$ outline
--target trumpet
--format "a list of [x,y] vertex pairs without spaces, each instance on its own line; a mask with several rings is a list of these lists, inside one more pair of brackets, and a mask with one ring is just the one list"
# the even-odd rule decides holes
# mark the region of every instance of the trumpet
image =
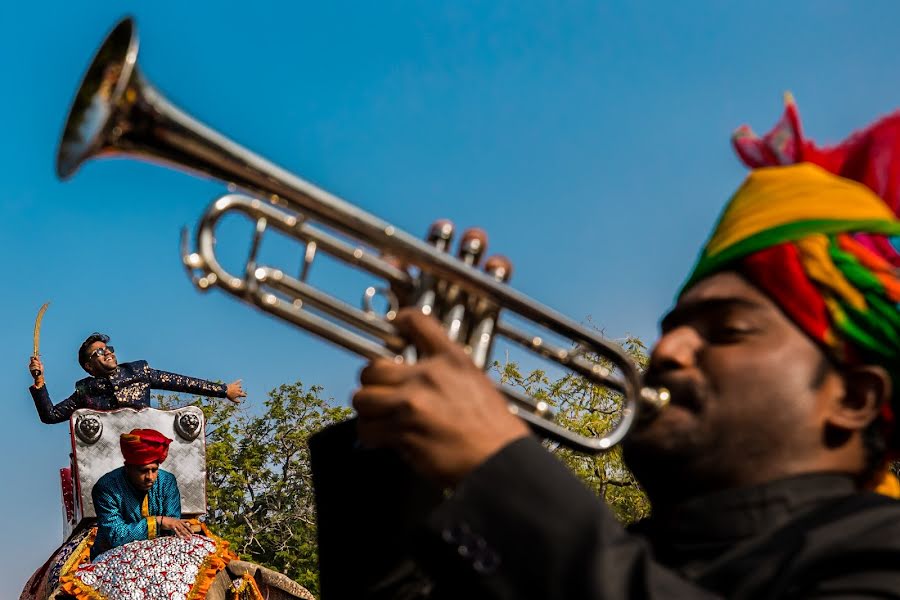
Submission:
[[[59,147],[56,168],[60,180],[70,178],[85,161],[97,157],[124,156],[146,160],[226,182],[233,191],[214,201],[198,224],[193,252],[186,231],[182,238],[183,264],[196,287],[203,291],[217,287],[251,305],[369,359],[381,357],[401,362],[415,361],[415,349],[407,347],[391,322],[400,305],[413,305],[443,320],[449,336],[463,345],[479,367],[488,368],[491,345],[500,337],[554,362],[596,385],[623,394],[621,417],[610,431],[594,438],[578,434],[555,423],[549,403],[507,386],[497,384],[509,400],[510,410],[531,425],[540,435],[575,450],[593,454],[608,450],[625,438],[641,410],[661,410],[669,400],[668,390],[643,387],[639,369],[622,348],[588,328],[532,300],[507,284],[512,266],[502,256],[487,259],[484,270],[477,269],[487,239],[479,229],[463,234],[458,257],[449,252],[454,227],[444,220],[433,225],[426,240],[419,239],[304,180],[208,128],[172,104],[144,78],[137,65],[138,39],[134,21],[126,17],[111,30],[95,55],[74,98]],[[309,284],[307,275],[318,253],[325,253],[387,282],[384,288],[367,288],[361,309]],[[256,224],[250,250],[242,273],[234,274],[222,267],[216,255],[216,227],[224,215],[240,213]],[[266,230],[274,229],[306,246],[299,276],[258,263],[258,251]],[[376,311],[373,300],[380,295],[387,299],[387,311]],[[527,324],[527,328],[513,326],[507,316]],[[554,337],[568,341],[552,344]]]

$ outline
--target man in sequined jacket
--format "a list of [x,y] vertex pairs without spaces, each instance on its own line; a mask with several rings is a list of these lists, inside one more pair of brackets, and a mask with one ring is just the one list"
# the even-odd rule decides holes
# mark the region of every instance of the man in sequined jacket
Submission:
[[29,364],[29,371],[39,374],[34,378],[34,385],[29,388],[41,421],[50,424],[67,421],[76,409],[83,408],[109,410],[124,407],[142,408],[150,406],[150,390],[155,389],[224,398],[234,402],[246,396],[239,379],[227,385],[158,370],[151,368],[145,360],[118,364],[114,349],[108,345],[109,337],[95,332],[87,338],[79,348],[78,357],[79,363],[90,376],[77,382],[74,393],[58,404],[53,404],[45,386],[43,365],[38,357],[32,357]]

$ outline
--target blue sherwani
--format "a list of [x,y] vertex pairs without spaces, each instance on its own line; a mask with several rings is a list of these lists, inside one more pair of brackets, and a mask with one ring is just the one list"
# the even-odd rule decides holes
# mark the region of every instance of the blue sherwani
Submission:
[[169,472],[159,469],[156,482],[147,493],[136,490],[128,480],[125,467],[120,467],[102,476],[92,488],[92,498],[97,517],[98,530],[91,554],[92,559],[101,553],[133,541],[151,539],[157,535],[154,516],[162,516],[181,518],[181,503],[180,494],[175,476]]
[[40,388],[31,387],[30,391],[41,421],[49,424],[67,421],[75,410],[82,408],[90,408],[100,410],[108,410],[124,407],[133,407],[138,408],[150,406],[150,390],[155,389],[225,398],[227,389],[227,385],[158,370],[150,368],[146,360],[120,364],[109,376],[83,378],[76,383],[75,392],[70,396],[56,405],[52,403],[45,385]]

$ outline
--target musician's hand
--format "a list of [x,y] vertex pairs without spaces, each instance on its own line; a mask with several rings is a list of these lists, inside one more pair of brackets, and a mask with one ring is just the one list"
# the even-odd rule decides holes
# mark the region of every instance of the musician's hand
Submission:
[[[413,305],[414,299],[413,290],[398,284],[392,277],[390,280],[390,290],[397,300],[397,305],[401,307]],[[381,258],[390,265],[404,272],[408,276],[412,278],[409,264],[395,256],[384,254]]]
[[[31,356],[29,363],[29,370],[34,380],[34,386],[38,388],[42,387],[44,384],[44,368],[42,362],[38,356]],[[34,375],[35,372],[39,372],[37,376]]]
[[192,534],[190,521],[165,516],[160,518],[160,524],[162,528],[172,531],[177,536],[182,539],[189,539]]
[[226,398],[236,404],[240,402],[240,398],[246,397],[246,394],[242,388],[241,384],[241,380],[237,380],[233,382],[228,384],[226,390]]
[[455,485],[472,470],[509,443],[530,433],[526,425],[509,412],[506,399],[499,393],[485,373],[475,366],[460,346],[450,341],[439,322],[415,309],[403,309],[395,322],[400,332],[416,345],[420,359],[415,365],[398,364],[384,359],[374,361],[361,372],[361,387],[353,396],[353,404],[358,412],[358,431],[361,442],[370,447],[386,447],[395,449],[419,471],[445,485]]

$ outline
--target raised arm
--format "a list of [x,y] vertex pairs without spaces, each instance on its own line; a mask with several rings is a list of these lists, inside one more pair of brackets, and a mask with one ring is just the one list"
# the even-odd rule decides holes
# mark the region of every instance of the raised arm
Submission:
[[216,383],[206,380],[149,368],[148,372],[151,388],[156,389],[193,394],[211,397],[227,398],[227,385],[220,383]]
[[67,421],[75,410],[81,407],[81,394],[78,389],[66,399],[55,405],[50,398],[44,380],[44,368],[39,358],[31,357],[28,370],[40,372],[38,376],[34,378],[34,383],[29,389],[35,404],[40,420],[48,425]]
[[[433,508],[407,554],[443,595],[494,598],[539,598],[547,600],[712,598],[716,597],[656,562],[644,539],[626,532],[611,513],[568,469],[542,447],[520,420],[509,413],[505,400],[459,346],[451,343],[438,322],[415,311],[402,312],[395,323],[416,344],[421,360],[413,366],[378,360],[364,369],[353,402],[359,414],[358,433],[363,446],[394,450],[427,478],[454,491]],[[368,497],[353,496],[355,504],[368,506]],[[410,593],[408,581],[403,581],[402,593]],[[370,578],[385,586],[385,578]]]

